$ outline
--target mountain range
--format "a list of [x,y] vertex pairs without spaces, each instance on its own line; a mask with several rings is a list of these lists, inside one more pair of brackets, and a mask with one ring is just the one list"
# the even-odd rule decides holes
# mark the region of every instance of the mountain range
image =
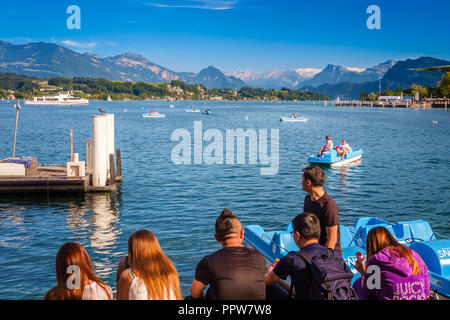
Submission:
[[167,82],[178,80],[191,84],[202,84],[208,88],[228,88],[239,89],[244,86],[280,89],[284,87],[291,89],[309,90],[327,95],[332,98],[345,96],[358,99],[361,91],[378,92],[379,79],[383,89],[407,88],[412,84],[435,86],[443,73],[435,72],[413,71],[409,69],[449,64],[450,62],[429,57],[424,57],[402,61],[389,60],[375,66],[363,69],[355,68],[347,68],[337,65],[327,65],[323,70],[314,68],[301,68],[283,71],[271,70],[261,73],[254,73],[249,70],[241,71],[222,71],[212,66],[207,67],[198,73],[188,72],[177,72],[154,63],[137,53],[126,53],[111,57],[102,58],[92,53],[79,53],[54,43],[39,42],[24,44],[14,44],[0,40],[0,72],[6,72],[42,78],[53,77],[88,77],[122,81]]
[[408,59],[403,61],[399,61],[389,69],[385,73],[379,80],[359,82],[351,81],[344,81],[337,83],[326,83],[318,86],[308,85],[301,85],[298,89],[311,91],[324,94],[333,99],[339,97],[342,99],[359,99],[361,92],[374,92],[383,91],[389,89],[394,90],[400,88],[406,89],[410,87],[414,84],[424,86],[436,87],[445,72],[425,71],[416,71],[411,69],[429,67],[450,65],[450,61],[438,59],[430,57],[421,57],[417,59]]

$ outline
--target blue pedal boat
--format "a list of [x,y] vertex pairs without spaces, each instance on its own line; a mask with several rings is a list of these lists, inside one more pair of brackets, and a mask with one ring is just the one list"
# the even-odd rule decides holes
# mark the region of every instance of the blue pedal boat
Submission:
[[318,156],[311,156],[308,158],[308,162],[313,165],[317,165],[330,166],[332,167],[344,165],[361,160],[363,152],[362,149],[354,149],[350,148],[348,154],[341,159],[338,155],[336,150],[334,148],[333,150],[324,152],[322,157]]
[[[353,282],[361,275],[355,270],[356,257],[356,253],[359,252],[366,254],[366,238],[369,231],[373,228],[380,226],[386,227],[398,241],[416,251],[422,258],[426,264],[429,270],[430,285],[435,292],[442,296],[450,298],[450,239],[433,232],[428,222],[423,220],[403,221],[396,223],[389,222],[376,218],[365,217],[357,220],[353,226],[340,225],[341,246],[343,258],[353,273],[354,273]],[[290,223],[285,230],[271,231],[265,231],[260,225],[251,225],[244,228],[244,236],[245,244],[249,247],[254,248],[262,253],[266,260],[267,266],[272,265],[276,259],[280,259],[285,256],[288,252],[299,250],[291,234],[293,230],[292,223]],[[288,290],[290,285],[290,280],[288,276],[287,280],[281,283],[281,287]]]
[[142,114],[142,117],[145,118],[165,118],[165,114],[161,114],[157,112],[152,113],[154,114],[148,113]]
[[295,117],[292,115],[288,116],[282,116],[280,117],[280,121],[285,122],[305,122],[309,119],[302,116]]

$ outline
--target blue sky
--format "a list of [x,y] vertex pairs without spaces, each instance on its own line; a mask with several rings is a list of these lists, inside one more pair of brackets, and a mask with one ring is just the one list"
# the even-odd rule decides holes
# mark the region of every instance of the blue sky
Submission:
[[[421,1],[417,0],[384,1],[374,0],[274,0],[262,1],[240,0],[149,0],[107,1],[103,0],[39,1],[12,1],[0,0],[0,39],[14,43],[23,43],[40,41],[53,42],[80,52],[92,52],[103,57],[129,52],[140,53],[151,61],[175,71],[197,71],[212,64],[222,70],[249,70],[259,72],[274,69],[284,70],[304,67],[322,68],[329,64],[337,64],[347,67],[369,67],[390,59],[416,58],[423,55],[450,60],[450,26],[448,19],[450,12],[450,0]],[[74,4],[81,8],[81,30],[70,30],[66,28],[67,7]],[[369,30],[365,24],[370,15],[366,13],[367,6],[377,4],[381,10],[381,30]]]

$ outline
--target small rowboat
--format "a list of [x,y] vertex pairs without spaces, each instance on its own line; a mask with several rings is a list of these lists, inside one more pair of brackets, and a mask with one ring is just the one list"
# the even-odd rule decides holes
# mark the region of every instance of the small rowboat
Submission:
[[185,109],[185,112],[197,113],[202,111],[199,109]]

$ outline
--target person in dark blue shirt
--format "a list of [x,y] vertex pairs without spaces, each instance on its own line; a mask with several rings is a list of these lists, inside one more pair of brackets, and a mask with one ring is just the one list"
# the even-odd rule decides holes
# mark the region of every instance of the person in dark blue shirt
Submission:
[[[307,300],[309,296],[312,280],[311,270],[303,258],[299,256],[296,252],[290,252],[285,256],[276,264],[275,268],[269,267],[265,280],[267,287],[281,279],[286,280],[289,275],[293,281],[295,292],[295,298],[301,300]],[[295,217],[292,222],[294,231],[292,233],[296,245],[310,257],[312,258],[318,255],[326,255],[328,250],[327,248],[319,243],[321,229],[319,220],[316,215],[308,213],[303,213]],[[339,256],[338,252],[333,252],[334,256]]]

